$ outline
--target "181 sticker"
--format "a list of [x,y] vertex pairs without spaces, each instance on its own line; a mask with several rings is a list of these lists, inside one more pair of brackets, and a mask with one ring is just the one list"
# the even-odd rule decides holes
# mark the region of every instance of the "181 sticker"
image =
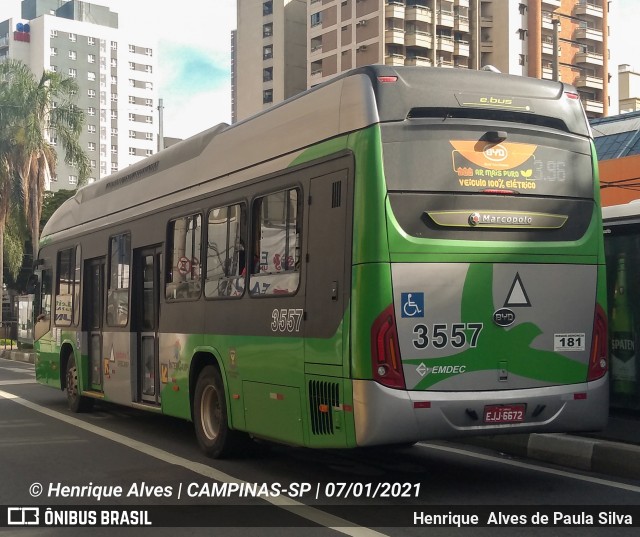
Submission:
[[576,352],[585,350],[585,333],[562,333],[560,334],[554,334],[554,352]]

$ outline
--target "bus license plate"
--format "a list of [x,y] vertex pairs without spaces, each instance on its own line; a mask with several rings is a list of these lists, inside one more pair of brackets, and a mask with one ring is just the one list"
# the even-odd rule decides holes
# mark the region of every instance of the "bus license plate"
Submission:
[[523,422],[525,418],[525,404],[514,404],[512,405],[489,405],[484,407],[484,422],[493,424],[498,423],[512,423]]

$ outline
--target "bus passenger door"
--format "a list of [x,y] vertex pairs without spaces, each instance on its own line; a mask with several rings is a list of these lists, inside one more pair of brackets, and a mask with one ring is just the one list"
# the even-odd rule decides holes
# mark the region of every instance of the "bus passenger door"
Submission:
[[305,311],[306,319],[304,324],[305,336],[305,361],[309,363],[338,365],[342,365],[342,339],[341,322],[344,316],[345,277],[346,231],[348,196],[348,170],[342,170],[311,179],[308,203],[308,227],[306,295]]
[[135,328],[137,343],[136,367],[138,400],[147,403],[158,404],[160,400],[160,384],[158,358],[159,291],[162,256],[160,247],[151,247],[134,251],[135,272],[134,277],[134,294],[137,305],[135,309]]
[[103,391],[102,345],[104,283],[105,263],[104,258],[87,260],[85,268],[84,312],[83,316],[84,322],[83,330],[88,336],[89,375],[88,384],[91,390],[101,392]]

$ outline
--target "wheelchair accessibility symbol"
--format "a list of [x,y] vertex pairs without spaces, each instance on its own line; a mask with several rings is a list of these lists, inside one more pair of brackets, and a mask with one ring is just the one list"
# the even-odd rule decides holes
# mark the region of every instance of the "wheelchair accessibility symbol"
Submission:
[[424,317],[424,293],[420,292],[413,292],[411,293],[401,293],[401,305],[402,309],[401,316],[405,318]]

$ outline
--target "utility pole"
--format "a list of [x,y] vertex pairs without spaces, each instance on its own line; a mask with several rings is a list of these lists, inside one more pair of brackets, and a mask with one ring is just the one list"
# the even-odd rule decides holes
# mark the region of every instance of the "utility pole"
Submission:
[[160,97],[158,107],[159,116],[159,120],[158,124],[159,126],[158,141],[158,151],[162,151],[164,148],[164,143],[163,120],[163,111],[164,107],[162,98]]
[[560,21],[557,17],[552,19],[553,29],[553,52],[552,75],[552,79],[555,81],[559,81],[559,27]]

